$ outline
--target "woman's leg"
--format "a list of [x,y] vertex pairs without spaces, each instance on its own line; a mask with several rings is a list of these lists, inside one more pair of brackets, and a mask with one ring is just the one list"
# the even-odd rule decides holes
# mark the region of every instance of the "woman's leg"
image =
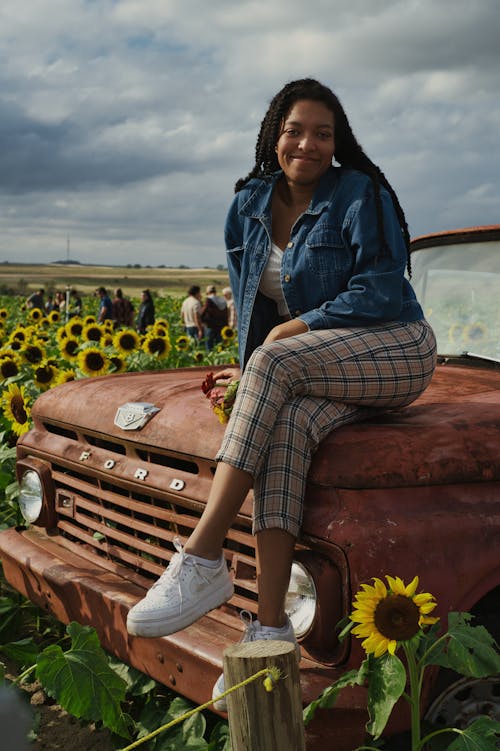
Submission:
[[257,577],[259,598],[258,609],[258,618],[261,624],[272,627],[280,628],[287,622],[284,607],[285,599],[288,588],[295,544],[295,537],[282,529],[273,528],[263,530],[256,535],[257,549]]
[[253,477],[248,473],[223,462],[219,462],[216,470],[206,506],[200,519],[185,546],[185,551],[211,560],[218,559],[228,530],[232,524],[245,498],[253,483]]

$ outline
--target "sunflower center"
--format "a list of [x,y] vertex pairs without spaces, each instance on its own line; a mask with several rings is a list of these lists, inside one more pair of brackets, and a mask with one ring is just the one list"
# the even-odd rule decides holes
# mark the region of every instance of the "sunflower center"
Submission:
[[374,623],[380,633],[388,639],[399,641],[407,641],[418,632],[420,612],[416,604],[409,598],[403,595],[389,595],[378,603],[374,615]]
[[135,349],[136,345],[136,340],[134,336],[130,334],[123,334],[119,340],[120,347],[124,350],[131,351]]
[[158,337],[156,338],[152,338],[149,342],[149,349],[152,354],[156,353],[161,354],[165,351],[166,347],[165,341],[162,338]]
[[24,401],[21,395],[12,397],[10,405],[11,411],[17,423],[22,424],[26,423],[27,419],[27,413],[26,413]]
[[87,354],[86,359],[86,365],[88,369],[94,371],[98,371],[102,369],[104,365],[104,360],[101,354],[96,352],[92,352]]
[[40,362],[43,358],[43,352],[37,347],[27,347],[24,352],[24,356],[27,361],[33,364]]
[[15,362],[9,359],[10,360],[5,360],[1,363],[0,368],[0,373],[4,379],[17,375],[19,371],[17,366]]
[[78,349],[78,342],[75,340],[68,340],[65,346],[66,353],[70,355],[71,356],[73,356]]
[[37,381],[42,384],[46,384],[51,382],[53,375],[53,369],[49,366],[45,367],[40,367],[35,370],[35,376]]

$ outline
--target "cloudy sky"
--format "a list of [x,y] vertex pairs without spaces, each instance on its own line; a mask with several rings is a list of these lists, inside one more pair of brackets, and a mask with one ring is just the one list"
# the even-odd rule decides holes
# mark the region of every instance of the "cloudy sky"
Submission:
[[69,244],[70,259],[86,263],[209,266],[225,262],[221,230],[235,181],[252,168],[256,134],[270,99],[286,81],[310,75],[331,86],[341,99],[357,137],[370,157],[382,168],[401,198],[413,236],[451,228],[500,222],[500,7],[496,0],[164,0],[0,0],[0,261],[46,262],[66,258]]

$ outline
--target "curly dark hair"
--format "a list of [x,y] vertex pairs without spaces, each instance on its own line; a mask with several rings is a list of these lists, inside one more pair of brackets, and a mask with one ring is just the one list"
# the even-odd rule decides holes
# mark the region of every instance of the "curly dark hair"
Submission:
[[275,148],[286,115],[297,101],[306,99],[323,103],[334,114],[335,159],[339,164],[356,169],[368,175],[373,181],[381,252],[386,252],[387,244],[385,237],[380,189],[381,184],[386,188],[392,199],[407,249],[408,259],[408,270],[411,275],[409,247],[410,237],[405,215],[394,190],[378,166],[371,161],[355,138],[344,110],[338,98],[331,89],[312,78],[304,78],[287,83],[272,99],[260,127],[255,150],[256,157],[254,167],[246,177],[238,180],[235,186],[235,192],[239,191],[253,178],[268,179],[270,175],[280,169]]

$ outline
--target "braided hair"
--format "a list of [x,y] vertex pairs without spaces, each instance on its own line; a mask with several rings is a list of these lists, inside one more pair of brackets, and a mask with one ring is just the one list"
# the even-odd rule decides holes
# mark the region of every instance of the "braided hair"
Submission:
[[381,253],[387,252],[387,243],[385,238],[380,186],[384,186],[391,196],[401,229],[407,250],[407,268],[411,276],[411,270],[409,249],[410,239],[408,227],[402,207],[394,190],[378,166],[371,161],[355,138],[344,110],[338,98],[329,88],[312,78],[305,78],[288,83],[274,96],[262,121],[256,144],[254,167],[246,177],[238,180],[235,186],[235,192],[239,191],[253,178],[267,179],[280,168],[275,147],[280,135],[283,121],[295,103],[300,100],[311,100],[323,103],[334,114],[335,159],[339,164],[356,169],[368,175],[371,179],[374,187],[375,203]]

